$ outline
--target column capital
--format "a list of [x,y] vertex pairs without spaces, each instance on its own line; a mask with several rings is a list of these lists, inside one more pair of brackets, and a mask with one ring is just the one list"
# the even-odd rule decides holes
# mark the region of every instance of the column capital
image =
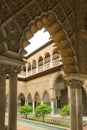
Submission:
[[20,74],[21,68],[22,67],[14,66],[7,66],[6,73],[7,71],[7,74],[13,75],[17,75],[19,72]]
[[83,85],[83,81],[82,81],[78,79],[73,79],[75,78],[71,79],[67,81],[67,85],[68,85],[73,88],[78,88],[78,89],[82,87]]
[[0,74],[1,76],[5,76],[6,74],[6,67],[5,66],[0,64]]
[[56,99],[54,98],[50,98],[50,101],[54,101]]

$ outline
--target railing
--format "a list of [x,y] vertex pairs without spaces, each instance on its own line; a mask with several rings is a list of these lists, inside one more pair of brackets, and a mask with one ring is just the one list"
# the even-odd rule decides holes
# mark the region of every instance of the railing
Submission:
[[45,64],[41,66],[38,66],[38,68],[33,69],[30,71],[28,71],[28,73],[21,71],[21,73],[17,76],[23,78],[24,78],[34,75],[34,74],[42,72],[51,68],[55,68],[54,67],[62,65],[62,61],[61,63],[58,59],[55,60],[51,62],[53,63],[50,62]]

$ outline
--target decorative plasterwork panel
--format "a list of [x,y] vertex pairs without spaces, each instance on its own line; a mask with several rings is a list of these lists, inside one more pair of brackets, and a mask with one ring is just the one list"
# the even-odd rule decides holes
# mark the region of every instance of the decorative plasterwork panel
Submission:
[[4,27],[5,33],[6,31],[6,36],[5,40],[7,44],[8,48],[8,50],[17,52],[18,53],[20,46],[18,43],[19,40],[21,36],[21,34],[19,30],[15,21],[13,23],[13,19],[12,21],[8,21],[10,22],[5,26]]
[[28,11],[29,10],[26,9],[22,10],[17,13],[16,13],[15,17],[17,22],[22,30],[26,27],[31,19],[28,13]]
[[[40,6],[39,6],[37,1],[35,1],[31,3],[27,6],[27,9],[32,19],[36,18],[35,17],[40,15],[42,11],[41,10]],[[39,0],[39,2],[40,2],[40,1]]]
[[8,6],[7,5],[4,1],[5,0],[1,0],[0,3],[0,24],[1,24],[6,21],[10,16],[11,18],[11,13]]
[[[42,19],[39,19],[38,21],[38,17],[40,17],[43,12],[48,12],[46,11],[52,10],[56,15],[61,22],[67,17],[67,14],[69,14],[71,10],[70,11],[71,5],[70,7],[70,2],[67,0],[66,5],[64,1],[60,0],[42,0],[43,1],[36,0],[38,1],[30,0],[13,0],[15,1],[9,0],[4,0],[0,1],[0,25],[1,23],[4,31],[3,33],[1,30],[0,37],[1,42],[5,42],[5,43],[7,47],[8,51],[13,51],[18,54],[19,57],[22,57],[22,52],[25,53],[24,49],[25,43],[23,47],[23,44],[19,41],[22,41],[24,44],[26,40],[27,38],[24,40],[23,36],[21,39],[23,40],[19,40],[23,32],[24,34],[24,29],[28,27],[28,23],[29,24],[31,20],[37,19],[35,25],[36,27],[33,26],[29,29],[31,30],[28,34],[28,37],[30,37],[29,35],[31,35],[32,36],[37,30],[42,28],[45,21],[42,24]],[[63,25],[67,28],[67,24]],[[5,36],[5,37],[2,36],[4,32]],[[68,33],[70,31],[72,30],[68,29]],[[70,28],[69,24],[68,27],[69,29]],[[49,20],[50,22],[50,18],[48,18]],[[46,27],[46,22],[45,25]],[[2,47],[1,48],[2,50]]]

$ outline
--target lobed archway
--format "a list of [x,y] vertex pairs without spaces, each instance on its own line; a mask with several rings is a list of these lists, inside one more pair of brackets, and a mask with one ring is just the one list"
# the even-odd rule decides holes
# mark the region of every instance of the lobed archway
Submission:
[[38,92],[36,92],[34,96],[35,106],[36,108],[39,104],[40,106],[41,100],[40,96]]
[[25,95],[22,93],[20,93],[18,97],[18,106],[22,106],[25,105]]
[[54,42],[55,43],[54,46],[57,46],[58,52],[61,56],[62,58],[61,60],[63,64],[63,68],[62,69],[66,74],[73,73],[77,73],[78,69],[77,68],[77,62],[74,49],[72,45],[72,43],[63,27],[62,28],[62,23],[60,22],[55,14],[51,12],[47,12],[49,13],[43,13],[38,17],[35,18],[34,21],[31,21],[26,29],[25,28],[24,34],[21,39],[20,41],[21,42],[23,42],[24,47],[28,45],[27,42],[23,41],[22,39],[25,39],[23,38],[27,39],[27,41],[32,37],[33,37],[33,36],[36,32],[44,27],[46,31],[48,31],[50,35],[50,37]]
[[49,93],[45,90],[43,94],[43,103],[48,104],[46,105],[50,105],[50,98]]

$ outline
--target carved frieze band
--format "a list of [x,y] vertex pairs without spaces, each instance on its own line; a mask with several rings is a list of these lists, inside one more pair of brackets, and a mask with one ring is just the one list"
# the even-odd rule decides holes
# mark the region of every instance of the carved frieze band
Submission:
[[67,85],[74,88],[78,88],[78,89],[82,87],[83,85],[83,81],[82,81],[78,79],[73,79],[75,78],[71,79],[67,81]]
[[17,74],[20,72],[21,68],[21,66],[15,66],[5,65],[1,64],[3,65],[0,64],[0,75],[9,74],[14,74],[12,75]]

